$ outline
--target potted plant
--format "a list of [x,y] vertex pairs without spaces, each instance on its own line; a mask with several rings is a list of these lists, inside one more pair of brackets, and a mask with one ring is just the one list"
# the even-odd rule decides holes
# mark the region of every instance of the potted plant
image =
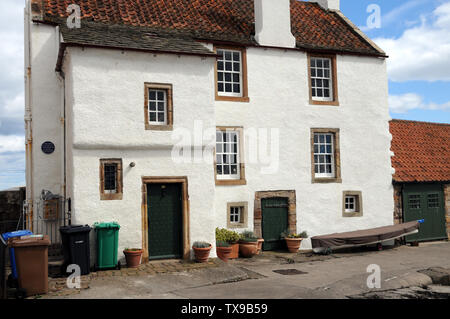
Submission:
[[216,241],[221,241],[226,242],[230,245],[231,249],[231,253],[228,258],[231,259],[235,259],[239,257],[239,243],[240,236],[237,232],[226,229],[224,229],[216,228]]
[[127,265],[130,268],[136,268],[140,265],[143,251],[142,249],[134,248],[125,248],[123,252],[125,256]]
[[227,262],[232,251],[230,244],[224,241],[217,241],[216,244],[216,251],[218,258],[219,258],[225,262]]
[[256,255],[257,251],[258,243],[258,239],[255,234],[251,231],[245,231],[240,235],[239,246],[239,252],[243,258],[250,258]]
[[300,247],[301,243],[302,240],[308,238],[307,232],[305,231],[299,234],[294,233],[290,233],[286,231],[281,234],[281,238],[284,238],[286,242],[288,249],[290,253],[297,253]]
[[211,244],[207,242],[198,241],[194,243],[192,247],[194,251],[195,256],[195,260],[200,263],[204,263],[208,261],[208,259],[212,246]]

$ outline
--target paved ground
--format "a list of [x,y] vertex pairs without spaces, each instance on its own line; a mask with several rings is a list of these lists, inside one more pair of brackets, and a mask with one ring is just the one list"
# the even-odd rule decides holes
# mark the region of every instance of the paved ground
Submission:
[[[433,275],[422,270],[437,267],[450,270],[450,242],[425,243],[417,247],[403,246],[378,252],[363,250],[355,252],[333,254],[329,256],[317,256],[309,254],[266,253],[251,259],[240,259],[225,264],[218,262],[220,267],[211,267],[171,273],[141,273],[130,276],[99,276],[92,278],[85,288],[67,296],[48,295],[43,298],[188,298],[192,299],[201,298],[208,299],[221,298],[226,299],[269,298],[393,298],[397,297],[412,298],[450,297],[449,287],[433,285]],[[379,265],[381,270],[381,289],[371,289],[367,288],[367,267],[372,264]],[[280,275],[280,270],[286,270],[293,275]],[[441,294],[431,294],[433,289]],[[421,291],[426,285],[431,288]]]

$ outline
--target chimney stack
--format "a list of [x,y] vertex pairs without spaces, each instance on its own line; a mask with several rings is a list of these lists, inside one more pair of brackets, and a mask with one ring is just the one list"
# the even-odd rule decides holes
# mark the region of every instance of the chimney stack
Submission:
[[340,0],[314,0],[314,2],[316,2],[322,7],[327,10],[340,10]]
[[291,31],[291,21],[290,0],[254,0],[255,14],[255,38],[258,43],[263,46],[268,46],[292,48],[296,48],[296,40]]

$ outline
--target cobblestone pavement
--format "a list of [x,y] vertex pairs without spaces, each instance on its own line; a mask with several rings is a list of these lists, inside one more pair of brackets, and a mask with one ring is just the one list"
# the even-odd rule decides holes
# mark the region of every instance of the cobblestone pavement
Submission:
[[[219,263],[216,259],[211,259],[206,263],[197,263],[193,261],[182,261],[178,260],[158,261],[151,262],[141,265],[137,268],[127,268],[125,267],[120,270],[108,270],[92,272],[89,275],[81,276],[81,289],[69,289],[67,286],[67,278],[49,278],[49,291],[48,296],[66,296],[75,294],[79,294],[81,290],[88,289],[91,281],[93,279],[107,280],[114,276],[135,276],[152,275],[190,271],[207,268],[218,267]],[[30,299],[40,298],[40,296],[31,296]]]

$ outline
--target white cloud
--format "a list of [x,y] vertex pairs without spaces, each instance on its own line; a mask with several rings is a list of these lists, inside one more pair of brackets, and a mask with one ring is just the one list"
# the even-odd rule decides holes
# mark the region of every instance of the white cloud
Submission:
[[8,189],[12,187],[23,186],[25,185],[25,152],[17,152],[15,153],[10,153],[0,154],[0,190]]
[[6,99],[2,112],[2,115],[11,117],[22,118],[24,115],[24,105],[25,101],[24,98],[24,94],[25,93],[21,92],[19,94],[14,97],[13,97]]
[[413,93],[409,93],[401,95],[389,95],[389,107],[392,113],[406,113],[411,110],[417,109],[428,110],[439,110],[450,111],[450,102],[442,104],[430,103],[425,103],[423,97],[417,94]]
[[10,135],[0,135],[0,154],[7,153],[19,152],[23,152],[25,148],[25,141],[24,136]]
[[450,81],[450,0],[434,9],[430,22],[423,16],[421,25],[405,30],[403,34],[398,38],[378,38],[374,40],[390,57],[388,60],[388,73],[391,80],[399,82],[415,80],[422,81]]

